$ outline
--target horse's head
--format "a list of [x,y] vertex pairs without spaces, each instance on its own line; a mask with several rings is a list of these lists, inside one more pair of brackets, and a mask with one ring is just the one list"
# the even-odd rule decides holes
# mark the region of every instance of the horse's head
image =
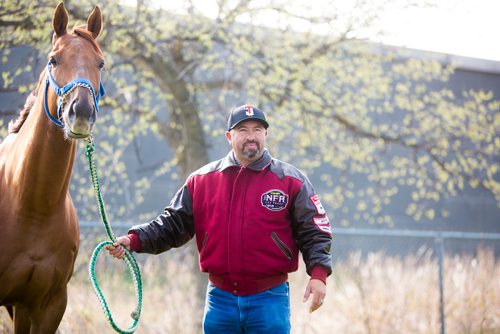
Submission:
[[58,106],[49,111],[48,102],[45,103],[46,112],[53,122],[64,127],[64,132],[68,138],[84,138],[89,136],[93,128],[97,115],[99,98],[104,94],[101,82],[101,70],[104,65],[103,55],[96,41],[102,27],[102,18],[100,10],[97,6],[88,17],[86,28],[77,28],[71,33],[67,33],[68,14],[62,2],[56,8],[53,19],[54,34],[53,39],[53,48],[49,55],[47,71],[46,101],[49,83],[52,89],[49,94],[55,92],[58,96]]

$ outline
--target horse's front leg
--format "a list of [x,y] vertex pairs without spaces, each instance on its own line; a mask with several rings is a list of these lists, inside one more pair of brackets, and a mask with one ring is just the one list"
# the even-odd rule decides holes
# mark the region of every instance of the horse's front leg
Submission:
[[44,303],[46,307],[40,306],[31,309],[30,314],[32,321],[30,334],[51,334],[56,333],[65,311],[67,303],[67,287],[65,286],[57,293]]
[[20,306],[15,306],[10,309],[9,313],[12,317],[14,322],[14,333],[17,334],[28,334],[30,333],[31,323],[28,309],[26,307]]

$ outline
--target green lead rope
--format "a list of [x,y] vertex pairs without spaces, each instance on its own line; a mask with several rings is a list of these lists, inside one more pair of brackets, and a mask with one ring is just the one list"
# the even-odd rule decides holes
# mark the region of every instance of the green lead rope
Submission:
[[104,204],[101,193],[95,165],[93,158],[94,146],[91,138],[87,139],[86,153],[94,190],[99,205],[99,209],[104,226],[111,241],[102,241],[94,250],[89,265],[89,276],[95,292],[108,321],[115,331],[123,334],[134,333],[137,327],[142,307],[142,281],[139,267],[134,257],[130,251],[124,247],[125,253],[124,259],[132,276],[137,300],[137,307],[131,314],[134,323],[128,329],[124,330],[118,327],[115,322],[109,309],[107,302],[99,285],[95,273],[95,265],[99,254],[104,247],[108,245],[112,245],[116,238],[107,219]]

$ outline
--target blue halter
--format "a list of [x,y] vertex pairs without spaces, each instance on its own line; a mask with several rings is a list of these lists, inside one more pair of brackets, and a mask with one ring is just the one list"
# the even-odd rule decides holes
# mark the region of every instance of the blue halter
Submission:
[[[76,87],[80,86],[89,89],[94,100],[94,104],[97,112],[99,111],[98,106],[99,101],[102,96],[105,96],[105,91],[101,80],[98,94],[96,95],[92,85],[88,80],[81,78],[72,81],[61,88],[57,84],[51,73],[51,65],[49,60],[47,67],[47,72],[46,85],[44,97],[44,106],[46,114],[51,121],[57,125],[62,127],[65,125],[60,121],[62,117],[61,111],[64,105],[66,95]],[[47,99],[48,93],[48,89],[49,85],[53,88],[55,92],[59,97],[58,102],[57,115],[57,119],[52,116],[49,110]]]

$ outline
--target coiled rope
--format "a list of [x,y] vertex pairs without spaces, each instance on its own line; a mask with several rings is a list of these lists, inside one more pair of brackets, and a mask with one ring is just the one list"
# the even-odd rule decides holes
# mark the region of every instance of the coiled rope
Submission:
[[101,194],[99,182],[93,158],[94,146],[90,135],[87,140],[86,152],[95,195],[98,201],[101,218],[107,233],[111,241],[102,241],[94,250],[89,265],[89,277],[102,308],[110,324],[115,331],[122,334],[134,333],[138,324],[142,307],[142,281],[139,267],[134,257],[130,251],[124,247],[125,253],[124,259],[132,276],[134,285],[137,302],[137,307],[131,314],[134,323],[126,330],[120,328],[116,324],[109,309],[108,304],[98,283],[95,273],[95,265],[99,254],[104,247],[108,245],[112,245],[116,239],[110,225],[107,220],[104,204]]

